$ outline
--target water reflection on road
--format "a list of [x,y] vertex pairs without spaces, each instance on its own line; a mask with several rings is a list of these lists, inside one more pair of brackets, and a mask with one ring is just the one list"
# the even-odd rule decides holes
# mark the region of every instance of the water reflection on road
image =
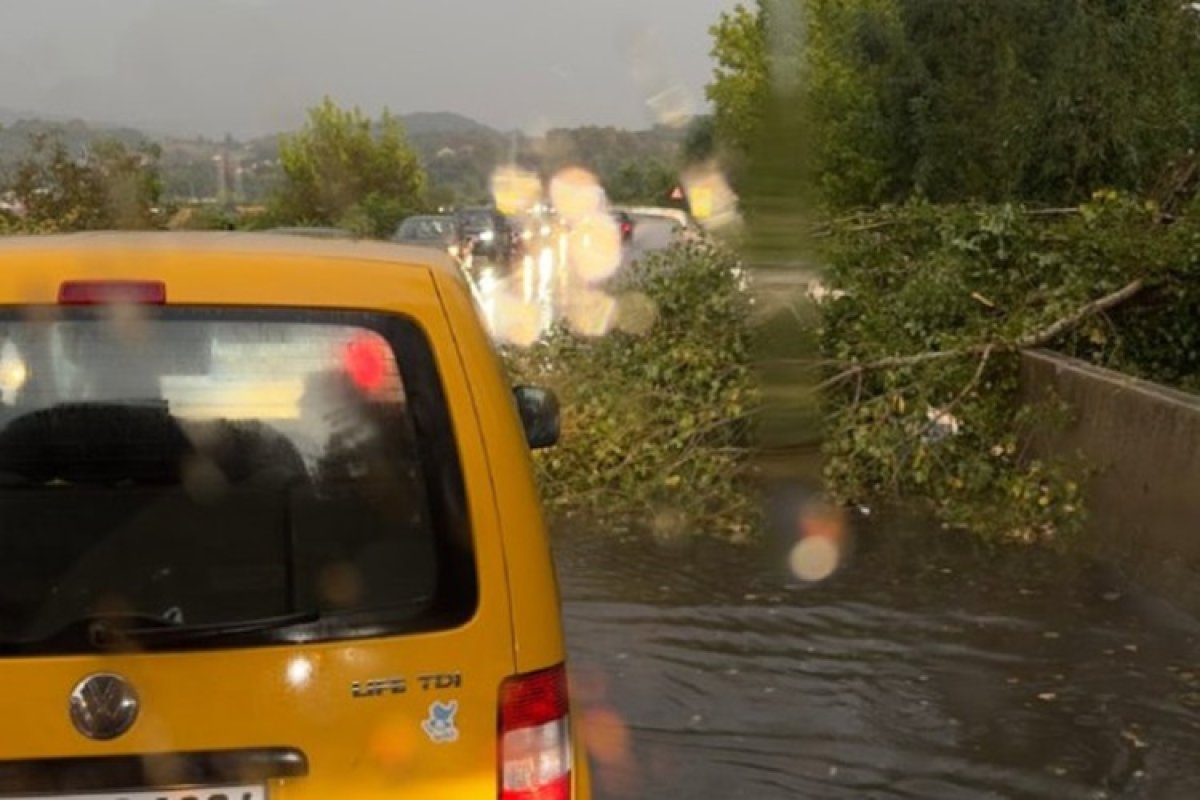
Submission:
[[527,346],[559,319],[564,317],[580,332],[598,334],[607,333],[614,308],[596,287],[646,254],[669,247],[673,236],[672,224],[666,220],[645,219],[638,223],[631,241],[625,244],[579,234],[560,232],[530,240],[523,253],[508,264],[483,261],[471,264],[467,271],[473,279],[485,321],[499,340]]
[[1144,597],[1117,588],[1099,568],[1026,553],[980,554],[904,523],[891,523],[864,538],[846,568],[826,583],[808,587],[786,573],[781,548],[733,546],[703,539],[667,547],[634,532],[563,530],[556,541],[576,691],[588,725],[600,798],[1200,798],[1200,641],[1195,623]]

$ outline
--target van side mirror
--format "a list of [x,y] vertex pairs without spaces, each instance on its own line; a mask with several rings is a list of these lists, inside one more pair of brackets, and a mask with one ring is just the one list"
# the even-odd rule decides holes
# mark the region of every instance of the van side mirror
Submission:
[[553,446],[558,442],[560,435],[560,415],[559,402],[554,392],[548,389],[528,386],[519,386],[514,389],[516,402],[525,431],[528,444],[531,449],[539,449]]

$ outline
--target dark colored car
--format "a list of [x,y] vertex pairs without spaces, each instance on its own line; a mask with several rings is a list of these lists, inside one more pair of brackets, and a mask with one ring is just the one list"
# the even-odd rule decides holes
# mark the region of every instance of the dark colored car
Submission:
[[460,227],[464,239],[470,242],[471,253],[476,257],[493,260],[506,265],[511,259],[514,251],[514,232],[506,217],[495,209],[486,207],[465,208],[456,213],[455,217]]
[[398,243],[420,246],[434,247],[445,250],[455,257],[459,256],[462,249],[463,236],[457,221],[452,216],[415,216],[402,221],[391,241]]

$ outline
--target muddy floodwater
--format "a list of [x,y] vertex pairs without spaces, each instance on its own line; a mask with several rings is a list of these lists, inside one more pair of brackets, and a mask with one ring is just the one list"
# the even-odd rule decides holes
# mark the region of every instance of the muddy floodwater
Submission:
[[1147,592],[1126,586],[1109,567],[1022,551],[988,553],[912,522],[874,520],[859,526],[853,551],[829,580],[806,585],[787,571],[786,544],[777,534],[756,545],[730,545],[697,536],[664,544],[648,534],[561,526],[556,543],[576,692],[589,733],[598,797],[696,800],[750,798],[1200,798],[1200,625]]

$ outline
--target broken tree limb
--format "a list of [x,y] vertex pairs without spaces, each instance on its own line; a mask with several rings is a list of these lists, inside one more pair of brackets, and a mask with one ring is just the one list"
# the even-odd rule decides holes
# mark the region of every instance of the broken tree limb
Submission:
[[890,356],[859,364],[849,364],[839,373],[818,385],[817,390],[828,388],[867,371],[904,368],[950,359],[1002,352],[1009,352],[1043,346],[1063,334],[1077,327],[1088,318],[1113,308],[1129,300],[1146,288],[1145,278],[1137,278],[1115,291],[1084,305],[1073,312],[1032,333],[1010,342],[988,342],[970,346],[938,351],[931,351],[903,356]]

